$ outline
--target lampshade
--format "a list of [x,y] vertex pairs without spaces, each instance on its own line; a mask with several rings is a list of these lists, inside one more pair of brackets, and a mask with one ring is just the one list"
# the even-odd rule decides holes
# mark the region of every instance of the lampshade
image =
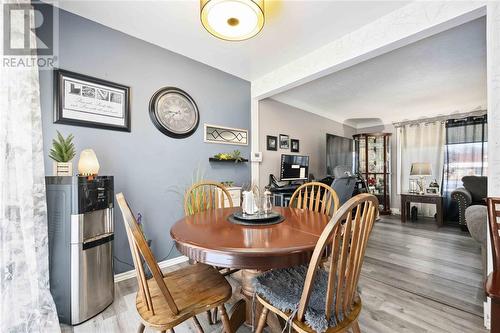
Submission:
[[100,167],[95,152],[91,149],[84,149],[80,154],[78,165],[78,169],[79,175],[86,176],[92,176],[97,175]]
[[431,164],[429,163],[424,163],[420,162],[418,163],[412,163],[411,168],[410,175],[415,176],[432,176]]
[[209,33],[221,39],[232,41],[239,41],[251,38],[260,32],[264,25],[265,18],[264,13],[264,0],[200,0],[200,15],[202,24]]

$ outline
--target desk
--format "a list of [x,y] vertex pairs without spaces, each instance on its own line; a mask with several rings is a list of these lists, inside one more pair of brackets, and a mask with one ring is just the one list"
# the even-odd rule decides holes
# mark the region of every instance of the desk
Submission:
[[405,223],[410,214],[410,206],[411,202],[418,203],[436,204],[437,218],[437,222],[438,226],[443,226],[443,201],[444,197],[440,195],[423,195],[411,193],[401,193],[401,222]]
[[192,260],[215,266],[242,269],[241,293],[242,299],[233,306],[229,312],[231,328],[237,329],[244,321],[251,324],[252,302],[254,291],[252,279],[263,271],[271,269],[290,267],[308,263],[320,235],[330,219],[329,216],[311,211],[286,207],[274,207],[273,210],[283,215],[286,219],[278,224],[266,226],[247,226],[231,223],[226,218],[239,208],[227,208],[210,210],[185,217],[174,224],[170,231],[171,236],[175,242],[177,249]]
[[288,186],[278,187],[271,187],[270,190],[273,196],[273,206],[278,206],[285,207],[289,206],[289,202],[291,198],[291,197],[295,191],[300,185],[286,185]]

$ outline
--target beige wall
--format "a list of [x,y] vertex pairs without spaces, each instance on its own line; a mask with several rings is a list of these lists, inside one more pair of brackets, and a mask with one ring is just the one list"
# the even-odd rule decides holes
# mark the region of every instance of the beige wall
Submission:
[[280,150],[278,145],[278,151],[266,151],[266,136],[270,135],[278,137],[280,133],[289,135],[291,139],[296,139],[300,140],[300,152],[294,154],[310,156],[310,165],[309,172],[314,174],[315,177],[320,178],[326,176],[326,135],[327,133],[350,138],[355,134],[355,129],[349,126],[279,102],[271,99],[266,99],[259,102],[259,138],[260,150],[263,154],[263,160],[260,165],[259,178],[259,186],[262,187],[268,184],[269,174],[273,174],[279,178],[280,162],[281,154],[291,154],[290,149],[286,150]]

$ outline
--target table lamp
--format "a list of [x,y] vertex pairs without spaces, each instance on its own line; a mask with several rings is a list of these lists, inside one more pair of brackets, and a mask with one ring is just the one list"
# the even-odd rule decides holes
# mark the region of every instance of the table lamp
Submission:
[[419,194],[425,194],[424,187],[424,177],[428,176],[432,176],[431,164],[429,163],[417,162],[419,163],[412,163],[411,167],[410,176],[418,176],[419,178],[418,182],[417,182],[419,189]]
[[80,157],[78,164],[78,170],[80,176],[88,176],[93,177],[97,175],[100,167],[95,152],[91,149],[86,149],[81,152]]

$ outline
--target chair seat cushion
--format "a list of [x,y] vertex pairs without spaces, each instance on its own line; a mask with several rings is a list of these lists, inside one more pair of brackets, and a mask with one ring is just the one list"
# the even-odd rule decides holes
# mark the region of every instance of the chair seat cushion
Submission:
[[[282,269],[269,271],[255,278],[255,289],[257,294],[266,300],[275,307],[284,312],[292,312],[297,311],[303,289],[308,267],[303,265],[291,268]],[[317,332],[324,332],[330,327],[335,327],[337,323],[332,313],[330,321],[327,321],[325,312],[327,287],[328,281],[328,273],[322,269],[318,269],[315,279],[313,288],[305,315],[305,323]]]

